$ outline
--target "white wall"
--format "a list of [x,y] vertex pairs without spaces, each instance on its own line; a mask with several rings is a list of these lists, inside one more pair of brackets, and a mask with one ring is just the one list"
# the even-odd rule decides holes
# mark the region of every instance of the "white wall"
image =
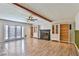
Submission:
[[79,11],[75,17],[75,30],[79,30]]
[[36,21],[32,24],[39,25],[40,25],[40,29],[51,29],[51,22],[47,21],[44,19],[37,17],[36,16],[37,21]]
[[75,22],[72,23],[72,28],[70,32],[71,32],[70,35],[71,35],[70,38],[71,40],[70,41],[71,43],[75,43]]

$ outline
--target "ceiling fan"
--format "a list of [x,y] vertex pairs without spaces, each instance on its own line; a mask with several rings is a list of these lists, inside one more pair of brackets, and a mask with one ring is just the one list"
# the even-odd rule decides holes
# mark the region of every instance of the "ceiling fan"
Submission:
[[38,19],[36,19],[31,16],[29,16],[27,20],[30,21],[36,21]]

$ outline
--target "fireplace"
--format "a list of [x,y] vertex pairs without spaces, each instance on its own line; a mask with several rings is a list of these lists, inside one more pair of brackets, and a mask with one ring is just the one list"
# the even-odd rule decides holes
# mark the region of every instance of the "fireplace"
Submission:
[[50,30],[40,30],[40,39],[46,40],[50,40]]

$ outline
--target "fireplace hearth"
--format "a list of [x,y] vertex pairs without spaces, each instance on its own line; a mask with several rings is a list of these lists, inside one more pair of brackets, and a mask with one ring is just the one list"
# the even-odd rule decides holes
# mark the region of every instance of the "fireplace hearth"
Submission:
[[50,30],[40,30],[40,39],[46,40],[50,40]]

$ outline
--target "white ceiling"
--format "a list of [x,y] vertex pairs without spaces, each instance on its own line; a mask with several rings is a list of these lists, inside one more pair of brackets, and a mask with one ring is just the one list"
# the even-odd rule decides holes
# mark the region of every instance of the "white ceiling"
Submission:
[[[50,19],[54,21],[56,21],[60,20],[58,21],[63,20],[70,20],[71,18],[71,20],[75,18],[75,16],[79,11],[79,4],[60,4],[46,3],[41,4],[43,3],[27,3],[29,4],[24,3],[20,3],[21,5],[31,9],[36,12],[44,16],[49,18]],[[19,21],[26,22],[26,18],[31,15],[30,13],[25,11],[25,10],[19,7],[12,4],[4,3],[5,4],[0,4],[0,19],[6,19],[10,20]]]
[[0,19],[11,20],[13,21],[26,22],[26,19],[28,15],[31,15],[27,12],[24,12],[26,11],[14,5],[9,3],[8,5],[8,3],[4,3],[2,4],[1,2],[0,7]]
[[54,3],[31,3],[25,4],[21,3],[21,5],[22,5],[29,8],[38,13],[45,16],[54,21],[57,20],[65,20],[69,19],[67,20],[71,19],[71,20],[75,18],[75,16],[77,13],[78,11],[79,13],[79,4],[72,4],[64,3],[66,4],[62,3],[64,4],[59,3],[61,4],[57,3],[58,4]]

